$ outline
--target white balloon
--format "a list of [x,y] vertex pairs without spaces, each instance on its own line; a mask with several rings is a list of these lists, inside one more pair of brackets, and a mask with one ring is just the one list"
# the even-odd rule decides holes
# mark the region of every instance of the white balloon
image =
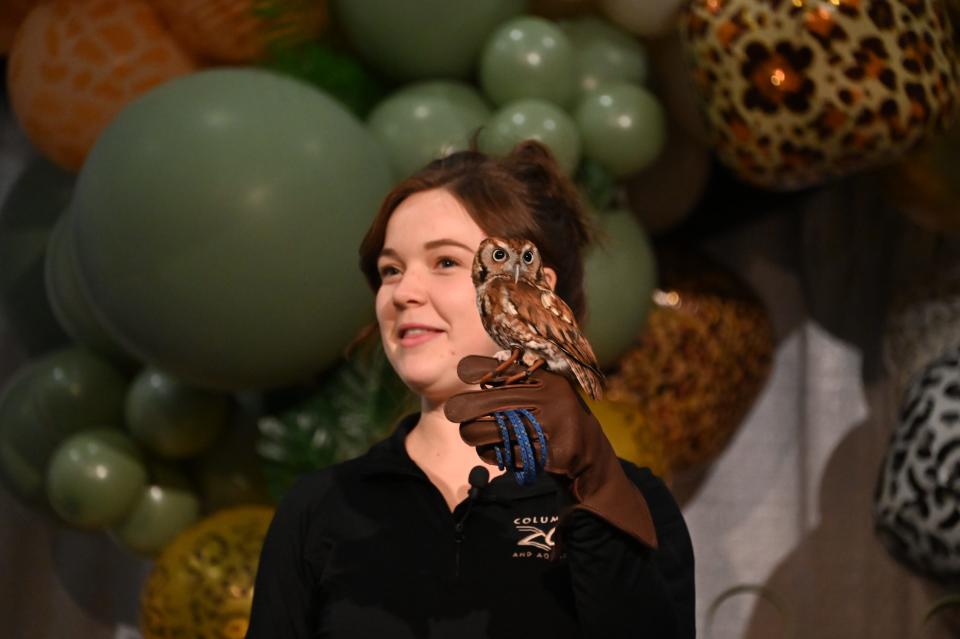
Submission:
[[676,16],[683,4],[683,0],[600,0],[600,6],[609,18],[624,28],[639,35],[649,37],[662,35],[675,26]]

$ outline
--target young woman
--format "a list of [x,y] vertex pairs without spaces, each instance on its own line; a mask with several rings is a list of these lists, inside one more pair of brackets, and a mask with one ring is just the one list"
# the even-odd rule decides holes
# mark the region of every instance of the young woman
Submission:
[[[617,459],[598,424],[565,377],[539,369],[530,382],[478,391],[477,380],[498,362],[488,357],[501,350],[482,328],[471,275],[472,257],[487,236],[531,239],[540,249],[546,280],[582,320],[584,306],[582,253],[591,235],[575,190],[540,143],[524,142],[501,160],[468,150],[437,161],[396,186],[386,198],[361,247],[361,267],[376,295],[376,316],[384,349],[397,374],[420,397],[421,411],[402,419],[391,436],[361,457],[302,477],[280,504],[263,546],[247,639],[327,637],[623,637],[694,637],[693,552],[683,517],[665,485],[647,470]],[[549,462],[533,484],[522,486],[496,463],[491,412],[513,407],[533,408],[538,414],[548,442]]]

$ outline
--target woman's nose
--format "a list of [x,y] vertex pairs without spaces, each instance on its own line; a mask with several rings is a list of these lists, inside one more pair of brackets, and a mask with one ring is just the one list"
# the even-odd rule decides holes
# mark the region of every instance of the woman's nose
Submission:
[[394,289],[394,303],[399,306],[414,305],[423,303],[426,297],[426,291],[422,276],[415,270],[411,269],[404,273],[400,281]]

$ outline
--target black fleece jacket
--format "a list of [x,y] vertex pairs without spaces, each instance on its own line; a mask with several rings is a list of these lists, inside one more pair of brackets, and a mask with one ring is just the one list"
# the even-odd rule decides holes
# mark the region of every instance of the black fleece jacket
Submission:
[[693,553],[687,528],[677,505],[664,484],[647,469],[622,461],[625,470],[646,496],[656,527],[660,546],[654,552],[585,511],[575,511],[563,525],[563,552],[557,560],[549,560],[557,523],[557,486],[551,477],[542,473],[532,486],[518,486],[511,472],[495,477],[473,500],[466,499],[451,513],[442,495],[408,455],[403,442],[419,417],[414,414],[400,422],[392,435],[359,458],[302,476],[282,501],[267,534],[260,560],[247,639],[368,638],[560,638],[575,637],[689,639],[695,637]]

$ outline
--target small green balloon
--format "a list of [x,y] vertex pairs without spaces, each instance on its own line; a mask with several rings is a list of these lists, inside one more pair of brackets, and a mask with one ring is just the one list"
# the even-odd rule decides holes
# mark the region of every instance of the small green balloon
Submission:
[[149,450],[164,459],[186,459],[197,455],[209,448],[220,435],[225,427],[229,415],[230,399],[227,395],[191,387],[167,374],[148,367],[136,376],[129,388],[125,404],[126,425],[135,438]]
[[641,87],[628,84],[609,84],[584,96],[575,110],[575,118],[581,134],[585,156],[596,161],[616,176],[621,177],[640,171],[656,159],[666,142],[666,122],[662,107],[656,97]]
[[598,220],[602,235],[602,242],[587,255],[585,262],[585,287],[587,302],[587,318],[585,332],[602,367],[609,367],[639,334],[651,305],[651,298],[656,282],[656,263],[649,239],[636,217],[628,210],[614,210],[601,213]]
[[96,528],[116,525],[128,516],[146,485],[147,475],[141,456],[132,439],[118,430],[96,429],[73,435],[60,445],[51,458],[47,474],[47,496],[53,509],[68,523],[81,528]]
[[104,356],[119,362],[128,362],[132,359],[122,348],[97,316],[95,308],[79,276],[71,225],[73,217],[66,210],[55,226],[50,236],[45,263],[46,290],[50,305],[61,326],[79,343]]
[[372,317],[371,293],[356,264],[357,248],[393,178],[382,149],[363,124],[332,98],[302,82],[261,69],[207,69],[165,82],[127,105],[100,134],[83,165],[71,204],[79,276],[106,327],[139,359],[197,386],[233,391],[281,386],[308,378],[339,360],[343,349]]
[[37,420],[33,398],[33,383],[39,372],[36,366],[29,366],[20,370],[7,382],[0,397],[0,467],[14,493],[31,504],[37,504],[44,495],[46,466],[50,456],[61,440],[56,433],[45,427]]
[[575,78],[573,70],[574,55],[572,45],[562,30],[550,21],[535,17],[521,17],[506,22],[493,33],[484,47],[480,64],[480,82],[486,95],[497,105],[503,105],[516,100],[527,98],[541,99],[566,107],[574,100],[576,93]]
[[648,58],[643,45],[634,37],[610,23],[595,17],[587,17],[560,23],[561,27],[570,39],[574,50],[574,64],[576,71],[576,83],[581,95],[598,89],[602,84],[623,82],[637,84],[645,84],[648,73]]
[[65,344],[68,340],[56,319],[46,297],[44,283],[44,260],[49,236],[61,212],[69,201],[75,179],[73,175],[39,157],[27,167],[14,183],[0,211],[0,307],[14,337],[32,354],[37,354]]
[[17,494],[29,502],[35,503],[43,496],[47,467],[54,450],[66,437],[86,429],[114,427],[119,428],[122,421],[123,399],[127,383],[122,373],[105,360],[81,348],[74,348],[54,352],[22,369],[8,382],[0,396],[0,465]]
[[398,2],[394,0],[336,0],[332,8],[344,33],[360,54],[372,67],[393,78],[403,80],[434,78],[466,78],[471,74],[480,51],[488,35],[505,20],[522,12],[526,4],[525,0],[474,0],[470,2],[451,2],[447,0],[417,0],[413,2]]
[[441,98],[451,103],[475,121],[481,123],[487,120],[491,113],[491,106],[479,91],[472,86],[461,82],[449,81],[427,81],[408,85],[401,90],[404,95],[419,95],[423,96]]
[[489,116],[489,112],[478,95],[476,102],[465,98],[465,91],[454,95],[455,90],[438,88],[435,84],[422,92],[417,86],[399,91],[379,104],[370,115],[369,128],[385,149],[395,177],[402,179],[421,169],[432,160],[469,148],[471,138]]
[[540,141],[548,147],[563,170],[569,175],[576,170],[580,155],[580,143],[579,132],[572,118],[554,104],[540,100],[521,100],[507,105],[498,111],[481,131],[478,141],[480,150],[493,155],[505,155],[519,142],[529,139]]
[[154,463],[150,465],[150,479],[126,517],[111,530],[111,536],[122,546],[137,554],[151,558],[156,557],[173,538],[198,520],[200,513],[200,500],[184,474],[175,468]]

